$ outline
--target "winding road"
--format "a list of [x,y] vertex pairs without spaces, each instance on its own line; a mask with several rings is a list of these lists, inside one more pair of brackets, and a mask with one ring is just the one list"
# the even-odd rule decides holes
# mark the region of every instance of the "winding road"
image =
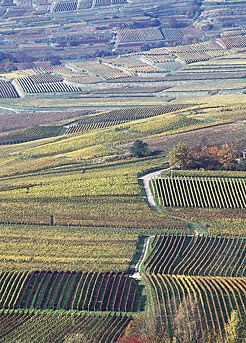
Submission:
[[[139,179],[143,180],[143,182],[148,201],[150,205],[156,208],[156,206],[154,198],[149,185],[149,181],[154,177],[161,174],[162,172],[163,171],[172,169],[171,167],[169,168],[160,170],[150,173],[139,178]],[[145,238],[142,251],[140,258],[135,267],[135,271],[133,275],[130,277],[137,279],[141,279],[140,270],[141,270],[141,266],[145,259],[148,251],[148,247],[150,242],[150,239],[154,237],[155,236],[150,236],[146,238]]]
[[156,207],[155,201],[149,185],[149,181],[153,178],[161,174],[164,171],[173,169],[171,168],[173,167],[168,167],[170,168],[160,170],[147,174],[142,177],[138,178],[141,180],[143,180],[143,182],[145,190],[148,200],[149,204],[154,207]]
[[[149,185],[149,181],[153,178],[159,175],[164,171],[173,169],[171,167],[164,169],[160,170],[147,174],[142,177],[138,178],[143,181],[143,183],[149,204],[156,209],[156,210],[169,216],[186,222],[187,224],[188,222],[191,228],[192,226],[193,232],[194,233],[190,235],[194,235],[197,236],[202,234],[206,231],[206,227],[199,223],[194,223],[183,218],[182,218],[166,213],[163,212],[156,207],[156,204],[152,193]],[[140,272],[142,263],[143,263],[148,251],[148,247],[150,242],[150,239],[154,237],[155,236],[150,236],[145,239],[143,246],[142,252],[140,258],[135,267],[135,271],[133,275],[130,277],[137,279],[141,279],[141,277]]]

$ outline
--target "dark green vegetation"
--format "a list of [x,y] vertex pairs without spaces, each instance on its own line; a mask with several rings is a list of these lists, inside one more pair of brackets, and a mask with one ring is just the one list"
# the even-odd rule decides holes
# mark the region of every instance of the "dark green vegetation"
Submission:
[[148,156],[149,154],[148,144],[140,140],[136,140],[132,146],[130,150],[132,156],[135,157],[141,157]]
[[34,127],[17,131],[13,131],[6,133],[2,133],[0,136],[0,145],[3,144],[16,144],[44,138],[46,138],[58,135],[61,133],[62,127],[56,126],[38,126]]

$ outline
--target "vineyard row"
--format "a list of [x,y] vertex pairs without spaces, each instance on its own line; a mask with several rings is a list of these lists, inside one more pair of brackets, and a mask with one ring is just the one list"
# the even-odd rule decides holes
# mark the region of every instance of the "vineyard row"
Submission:
[[95,115],[86,116],[81,119],[74,124],[66,128],[65,134],[79,133],[80,132],[96,129],[107,127],[120,124],[131,121],[152,117],[167,113],[178,111],[190,106],[191,105],[185,105],[180,104],[176,105],[156,106],[151,106],[135,108],[116,110]]
[[246,238],[239,236],[199,236],[199,237],[183,235],[166,235],[162,236],[156,236],[152,244],[152,251],[144,262],[145,270],[151,273],[173,274],[211,276],[246,276]]
[[66,336],[83,333],[87,339],[87,343],[107,343],[114,342],[120,337],[131,320],[131,318],[126,316],[113,314],[101,315],[90,315],[79,313],[75,313],[55,311],[48,312],[44,311],[31,311],[26,312],[22,311],[0,311],[0,323],[1,327],[0,338],[0,343],[12,343],[16,342],[35,343],[57,343],[66,342]]
[[132,312],[138,310],[141,294],[136,281],[123,272],[114,273],[80,272],[35,271],[31,273],[27,272],[6,272],[1,274],[0,281],[0,307],[14,309],[18,308],[29,309],[49,309],[58,310],[56,309],[73,310],[104,311]]
[[185,308],[185,315],[184,322],[188,323],[188,329],[191,333],[193,323],[190,319],[191,314],[189,310],[192,307],[191,302],[197,304],[197,314],[196,332],[198,336],[201,328],[201,335],[205,335],[205,332],[211,329],[217,333],[224,334],[224,330],[227,323],[233,310],[237,310],[241,321],[246,313],[245,303],[246,301],[246,278],[210,277],[189,276],[179,275],[148,274],[143,276],[150,292],[153,316],[160,318],[162,323],[168,332],[169,336],[173,336],[173,323],[174,313],[178,311],[180,304],[183,304]]
[[232,178],[228,179],[223,178],[187,177],[167,177],[165,178],[152,179],[151,184],[154,194],[157,197],[159,205],[167,207],[187,207],[210,208],[246,208],[246,182],[242,179],[236,179]]

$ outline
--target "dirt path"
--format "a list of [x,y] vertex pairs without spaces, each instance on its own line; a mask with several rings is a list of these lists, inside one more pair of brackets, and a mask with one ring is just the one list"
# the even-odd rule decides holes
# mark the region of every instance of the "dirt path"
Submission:
[[146,238],[145,238],[142,251],[140,258],[135,267],[135,271],[133,275],[131,277],[136,279],[140,279],[142,278],[140,274],[141,268],[141,266],[145,259],[147,254],[150,241],[150,239],[154,237],[155,236],[150,236]]
[[[153,178],[159,175],[164,171],[173,169],[171,167],[164,169],[153,172],[143,176],[138,179],[143,180],[143,182],[145,190],[149,204],[153,207],[158,211],[164,214],[169,216],[183,221],[188,224],[189,224],[193,231],[193,234],[190,235],[194,236],[193,235],[197,236],[203,234],[206,229],[202,224],[198,223],[194,223],[190,221],[188,221],[183,218],[182,218],[169,214],[163,210],[164,211],[162,211],[156,207],[156,204],[152,193],[149,185],[149,181]],[[129,277],[141,280],[141,276],[140,273],[142,264],[144,261],[148,252],[149,242],[150,244],[150,239],[154,237],[155,236],[150,236],[146,238],[145,238],[141,255],[135,267],[135,271],[133,275]]]
[[153,178],[161,174],[164,171],[173,169],[171,168],[173,167],[168,167],[170,168],[164,169],[150,173],[139,178],[141,180],[143,180],[144,187],[145,189],[149,204],[154,207],[156,207],[155,201],[149,185],[149,181]]
[[147,174],[142,177],[138,178],[143,181],[143,182],[145,190],[149,204],[153,207],[158,211],[170,217],[183,221],[190,226],[193,231],[193,234],[197,236],[205,233],[207,228],[203,225],[199,223],[194,223],[183,218],[176,216],[170,214],[163,209],[164,210],[157,208],[153,195],[150,188],[149,182],[152,178],[157,176],[161,174],[164,171],[173,169],[170,167],[165,169],[160,170]]
[[15,113],[19,113],[19,112],[24,110],[20,109],[16,109],[2,106],[1,106],[0,105],[0,109],[2,109],[10,111]]

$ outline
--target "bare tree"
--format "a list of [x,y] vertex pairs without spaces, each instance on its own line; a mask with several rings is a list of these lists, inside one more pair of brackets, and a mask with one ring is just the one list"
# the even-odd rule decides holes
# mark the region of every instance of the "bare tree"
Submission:
[[131,321],[127,328],[125,332],[125,336],[132,337],[142,338],[146,339],[148,343],[163,343],[168,342],[168,336],[166,330],[163,325],[162,325],[159,317],[148,316],[142,314],[138,314],[133,321]]
[[177,309],[173,311],[172,326],[173,332],[173,336],[178,343],[201,343],[203,336],[203,330],[202,325],[203,319],[200,311],[199,310],[199,301],[193,298],[187,297],[182,301]]
[[82,333],[74,333],[76,334],[67,335],[64,340],[64,343],[87,343],[88,341],[87,337]]

